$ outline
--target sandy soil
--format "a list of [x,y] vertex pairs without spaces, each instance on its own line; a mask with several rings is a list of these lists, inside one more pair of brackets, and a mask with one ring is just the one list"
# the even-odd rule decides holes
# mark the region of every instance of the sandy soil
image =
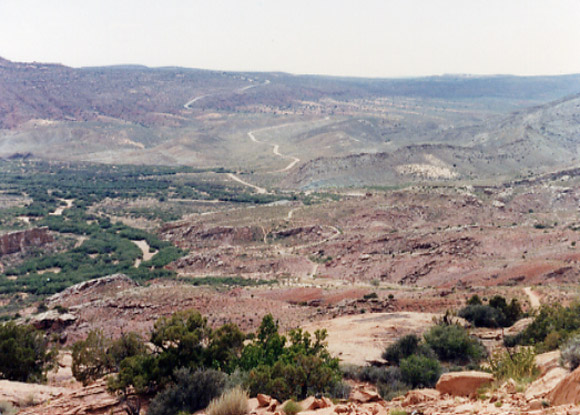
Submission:
[[142,261],[147,261],[151,259],[158,251],[156,250],[152,252],[150,251],[150,247],[146,240],[139,240],[137,241],[132,241],[133,243],[139,247],[143,254],[143,258],[141,259],[137,258],[135,261],[135,267],[138,268]]
[[538,295],[533,291],[531,287],[526,287],[525,286],[524,291],[529,298],[531,307],[534,308],[539,308],[541,305],[540,299]]
[[401,336],[412,333],[420,334],[433,324],[433,319],[440,315],[430,313],[398,312],[396,313],[383,313],[363,314],[339,317],[335,319],[320,321],[305,325],[304,329],[312,332],[318,329],[326,328],[328,332],[328,347],[331,353],[337,356],[346,364],[364,365],[371,361],[380,360],[383,352],[387,345],[395,341]]

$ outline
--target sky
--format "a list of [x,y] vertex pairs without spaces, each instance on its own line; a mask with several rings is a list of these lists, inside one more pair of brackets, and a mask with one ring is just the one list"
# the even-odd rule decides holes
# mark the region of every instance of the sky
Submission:
[[580,73],[580,0],[219,0],[0,0],[0,56],[15,61],[56,62],[75,67],[120,64],[141,64],[149,66],[177,66],[220,70],[265,71],[371,77],[404,77],[447,74],[505,74],[528,75]]

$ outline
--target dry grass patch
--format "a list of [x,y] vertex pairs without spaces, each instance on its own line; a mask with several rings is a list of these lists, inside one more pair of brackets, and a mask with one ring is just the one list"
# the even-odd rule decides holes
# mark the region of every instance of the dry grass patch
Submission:
[[218,398],[212,400],[206,410],[208,415],[244,415],[249,412],[248,399],[248,395],[246,391],[239,387],[236,387],[225,392]]

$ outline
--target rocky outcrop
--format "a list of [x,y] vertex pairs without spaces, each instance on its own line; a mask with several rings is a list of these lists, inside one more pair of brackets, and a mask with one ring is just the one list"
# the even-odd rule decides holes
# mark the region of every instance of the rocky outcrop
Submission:
[[51,296],[48,300],[49,304],[59,304],[71,298],[76,298],[80,300],[84,297],[88,297],[97,294],[102,291],[125,289],[138,286],[138,284],[130,278],[124,274],[115,274],[91,280],[76,284],[55,295]]
[[470,396],[476,393],[480,387],[493,382],[494,378],[491,374],[483,372],[473,371],[465,371],[463,372],[456,372],[446,373],[441,376],[436,386],[436,390],[443,394],[447,394],[455,396]]
[[559,382],[553,390],[546,395],[547,400],[553,405],[577,404],[580,403],[580,366]]
[[105,379],[91,385],[72,391],[58,395],[46,402],[45,404],[25,409],[18,413],[21,415],[40,415],[93,414],[120,414],[125,413],[122,407],[122,403],[119,397],[112,395],[107,392]]
[[525,392],[525,397],[527,400],[540,399],[544,398],[548,394],[569,374],[569,371],[561,367],[554,367],[532,383]]
[[61,396],[66,393],[68,389],[59,387],[55,387],[44,385],[18,382],[6,380],[0,380],[0,401],[4,401],[9,402],[15,406],[20,407],[34,404],[38,405],[50,400]]
[[60,313],[56,310],[51,310],[35,315],[31,317],[30,322],[35,328],[42,330],[51,329],[49,330],[57,331],[61,330],[73,323],[77,320],[76,316],[70,313]]
[[42,227],[21,231],[8,233],[0,236],[0,256],[10,254],[26,251],[28,248],[33,247],[41,246],[51,242],[54,240],[47,227]]

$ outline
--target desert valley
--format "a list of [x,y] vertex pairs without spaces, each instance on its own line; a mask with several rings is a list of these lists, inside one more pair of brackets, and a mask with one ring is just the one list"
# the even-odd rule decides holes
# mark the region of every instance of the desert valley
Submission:
[[233,399],[231,394],[250,394],[242,412],[257,414],[379,415],[426,414],[579,414],[580,313],[580,75],[542,76],[442,76],[389,79],[294,75],[277,72],[227,72],[168,67],[120,66],[73,68],[58,64],[22,63],[0,59],[0,313],[4,332],[0,333],[0,409],[2,414],[180,414],[242,415],[225,411],[214,398]]

